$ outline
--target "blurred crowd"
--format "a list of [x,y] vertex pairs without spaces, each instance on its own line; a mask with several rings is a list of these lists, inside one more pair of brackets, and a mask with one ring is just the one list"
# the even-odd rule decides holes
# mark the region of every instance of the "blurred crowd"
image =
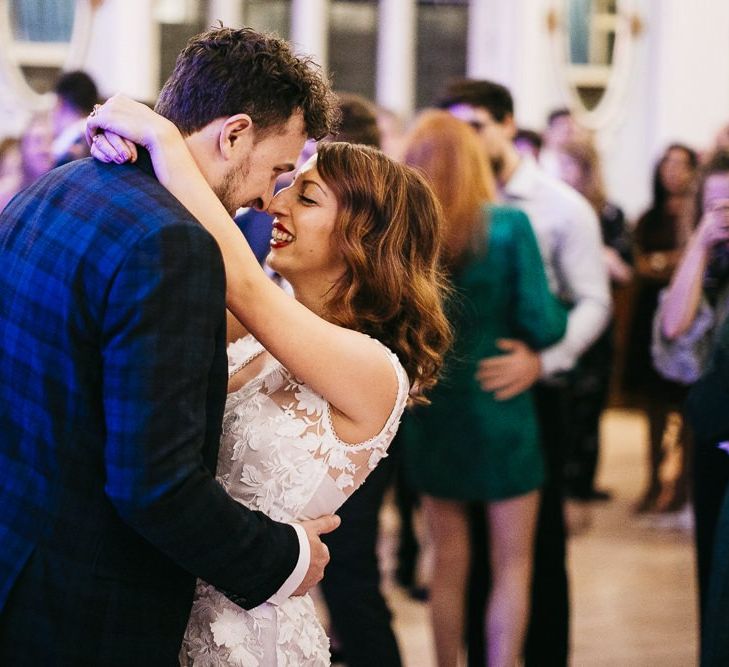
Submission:
[[77,159],[89,156],[89,150],[84,137],[86,119],[95,104],[99,101],[97,87],[93,79],[83,71],[73,71],[61,75],[54,88],[55,102],[50,112],[38,113],[32,116],[20,138],[6,138],[0,142],[0,211],[15,194],[29,186],[38,178],[52,169]]
[[[705,624],[716,531],[729,472],[727,453],[716,446],[716,430],[696,429],[717,417],[705,376],[727,335],[722,326],[729,308],[729,124],[718,131],[714,146],[668,145],[655,162],[651,204],[634,220],[626,219],[618,193],[607,194],[596,140],[568,108],[551,112],[542,132],[516,127],[511,93],[497,83],[453,81],[432,109],[419,113],[412,124],[356,95],[341,93],[342,127],[338,135],[324,139],[372,145],[424,171],[441,203],[446,219],[444,263],[455,287],[451,313],[457,341],[431,404],[408,413],[390,456],[342,509],[342,527],[329,537],[332,558],[322,590],[331,611],[333,649],[348,665],[399,665],[401,660],[380,586],[376,549],[379,511],[390,488],[402,520],[396,579],[413,597],[430,603],[439,665],[456,665],[467,637],[469,664],[512,665],[523,655],[527,665],[567,664],[569,640],[568,574],[564,544],[574,525],[564,521],[565,502],[581,504],[610,502],[610,489],[598,487],[601,415],[609,404],[639,410],[647,419],[644,492],[634,502],[647,527],[695,530],[702,613]],[[56,103],[49,112],[33,116],[21,137],[0,142],[0,208],[47,171],[89,154],[83,135],[86,118],[99,98],[94,81],[82,71],[63,74],[55,85]],[[241,210],[236,219],[262,264],[267,252],[273,220],[263,211]],[[428,539],[435,555],[432,577],[424,581],[417,561],[422,539]],[[423,511],[428,536],[416,535],[413,516]],[[703,398],[689,398],[690,388],[698,381]]]

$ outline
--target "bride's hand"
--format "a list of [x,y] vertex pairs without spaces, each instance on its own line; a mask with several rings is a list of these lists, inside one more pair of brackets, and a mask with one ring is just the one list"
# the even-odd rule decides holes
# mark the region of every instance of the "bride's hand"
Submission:
[[86,139],[90,146],[92,156],[104,162],[113,162],[122,163],[137,160],[137,149],[135,144],[141,145],[150,152],[158,176],[161,180],[166,171],[166,153],[185,145],[182,137],[174,124],[145,105],[121,94],[116,94],[102,105],[97,106],[87,120],[86,131]]
[[101,130],[87,138],[90,148],[90,153],[92,157],[106,163],[114,162],[122,164],[128,161],[135,162],[138,155],[136,145],[130,141],[109,130]]

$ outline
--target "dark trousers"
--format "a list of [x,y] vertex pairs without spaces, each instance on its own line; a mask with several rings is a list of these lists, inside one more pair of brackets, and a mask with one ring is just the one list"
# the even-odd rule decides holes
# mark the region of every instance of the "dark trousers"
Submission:
[[701,667],[726,667],[729,663],[729,493],[725,493],[716,524],[716,538],[711,562],[710,583],[706,598],[706,607],[702,625],[701,640],[701,654],[700,663]]
[[391,625],[391,613],[380,591],[380,576],[377,556],[378,518],[384,495],[398,461],[398,445],[394,442],[390,448],[390,455],[381,461],[362,486],[351,496],[337,513],[341,518],[341,525],[336,531],[321,537],[330,549],[331,559],[321,584],[321,588],[330,613],[332,627],[339,641],[347,667],[400,667],[401,661],[398,646]]
[[612,358],[612,327],[610,327],[580,359],[577,367],[572,385],[572,409],[569,438],[566,445],[566,460],[564,474],[565,488],[568,495],[578,499],[589,499],[595,491],[595,479],[599,457],[600,441],[600,419],[607,402]]
[[420,551],[419,543],[415,533],[414,514],[420,503],[420,498],[418,493],[412,489],[407,479],[402,465],[399,465],[395,473],[394,487],[395,502],[400,520],[399,540],[397,550],[397,563],[395,573],[395,578],[398,584],[404,587],[416,587],[418,583],[417,578],[418,559]]
[[[561,667],[567,665],[569,649],[569,605],[566,563],[566,536],[563,511],[563,487],[564,445],[569,422],[571,389],[567,387],[540,384],[535,387],[534,392],[547,471],[547,480],[543,488],[537,522],[531,605],[531,610],[524,650],[526,667]],[[488,575],[480,571],[488,561],[487,542],[481,527],[485,524],[482,513],[479,521],[472,521],[472,574],[469,589],[467,632],[468,636],[468,667],[482,667],[486,663],[483,639],[485,602],[487,595]]]
[[702,630],[705,620],[710,576],[720,511],[729,482],[729,454],[717,448],[714,443],[696,442],[693,452],[694,457],[692,469],[693,477],[692,483],[698,582],[699,588],[699,608]]

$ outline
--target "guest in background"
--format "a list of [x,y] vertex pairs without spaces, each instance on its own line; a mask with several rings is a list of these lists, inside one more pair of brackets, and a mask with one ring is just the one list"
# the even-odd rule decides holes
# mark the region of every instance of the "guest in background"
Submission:
[[405,464],[414,488],[424,494],[424,506],[436,555],[430,600],[438,663],[442,667],[456,665],[463,645],[465,597],[470,558],[468,504],[474,502],[484,505],[490,538],[489,558],[492,583],[487,605],[485,631],[490,667],[511,667],[520,660],[528,615],[535,528],[544,468],[532,395],[528,389],[506,398],[498,392],[484,391],[475,378],[479,359],[499,354],[501,339],[521,339],[537,351],[557,342],[566,330],[566,310],[550,293],[534,233],[527,217],[519,209],[495,206],[496,188],[493,175],[470,127],[441,110],[422,113],[404,143],[404,162],[425,173],[444,209],[445,262],[456,289],[449,316],[457,338],[445,364],[443,379],[431,395],[432,405],[420,407],[404,418]]
[[[653,351],[656,368],[666,377],[687,385],[696,382],[707,369],[711,351],[721,345],[722,326],[729,315],[729,151],[720,151],[712,156],[701,169],[697,189],[696,228],[680,261],[668,288],[662,296],[654,330]],[[724,437],[720,437],[713,425],[719,416],[711,412],[718,410],[715,401],[709,400],[704,406],[696,397],[704,395],[704,389],[698,388],[689,399],[691,423],[694,442],[692,473],[692,495],[695,523],[701,628],[705,627],[709,584],[719,513],[729,480],[729,454],[716,446]],[[720,409],[724,414],[729,408],[729,403]]]
[[539,155],[540,164],[548,173],[559,178],[559,168],[556,153],[565,143],[579,137],[583,137],[585,133],[577,122],[571,110],[567,108],[558,108],[549,113],[546,127],[542,135],[543,145]]
[[28,187],[53,167],[51,148],[52,135],[48,116],[44,113],[38,113],[32,117],[25,129],[19,141],[10,140],[2,143],[0,154],[0,212],[16,194]]
[[18,139],[12,137],[8,137],[0,141],[0,210],[1,212],[13,196],[19,191],[22,177],[21,172],[20,144]]
[[98,92],[95,82],[85,71],[71,71],[63,74],[55,85],[56,102],[51,112],[51,118],[53,130],[53,143],[52,147],[54,162],[54,166],[60,166],[74,160],[89,156],[89,149],[84,137],[86,118],[98,101]]
[[545,147],[550,149],[557,149],[569,141],[575,138],[579,131],[577,123],[571,110],[565,107],[555,109],[548,114],[547,127],[543,136]]
[[672,144],[666,149],[656,165],[653,182],[653,201],[650,208],[640,217],[634,231],[636,285],[623,384],[631,402],[644,411],[649,423],[648,460],[648,481],[635,510],[642,512],[674,512],[682,508],[688,499],[687,452],[689,435],[680,415],[687,391],[684,384],[666,380],[654,369],[650,353],[653,320],[658,304],[658,293],[668,285],[691,233],[692,190],[698,165],[697,153],[683,144]]
[[400,159],[402,151],[402,142],[405,130],[405,123],[402,117],[395,112],[382,106],[377,106],[377,121],[380,132],[381,140],[381,148],[387,155],[395,159]]
[[[571,393],[568,372],[572,370],[580,356],[601,334],[609,318],[610,296],[597,219],[591,207],[578,193],[548,174],[529,156],[520,156],[513,143],[516,130],[512,95],[504,86],[488,81],[460,80],[450,85],[440,105],[471,125],[484,153],[490,160],[504,199],[526,212],[536,235],[552,293],[571,305],[566,334],[557,344],[538,352],[519,339],[504,339],[497,344],[502,354],[483,359],[478,370],[483,389],[495,392],[496,399],[505,399],[522,392],[536,382],[535,395],[544,454],[547,465],[547,479],[542,492],[538,519],[530,620],[525,649],[525,665],[567,665],[569,649],[569,604],[563,505],[564,445],[568,436],[571,413]],[[469,664],[483,666],[482,636],[485,557],[476,557],[470,589]],[[478,539],[473,541],[477,554],[484,540]],[[475,529],[483,525],[483,521],[474,522]]]
[[323,141],[341,141],[354,144],[359,144],[379,147],[381,140],[381,131],[378,119],[378,108],[371,102],[360,95],[344,92],[338,92],[337,97],[341,116],[339,128],[336,134],[326,137]]
[[270,250],[270,246],[271,234],[273,226],[273,218],[265,211],[252,208],[243,208],[234,218],[235,222],[240,229],[260,264],[263,264]]
[[729,123],[726,123],[720,128],[715,137],[714,142],[714,151],[729,151]]
[[[594,487],[600,448],[600,418],[607,402],[614,356],[614,329],[611,322],[598,340],[582,355],[576,368],[573,380],[574,396],[572,416],[572,427],[567,448],[565,475],[566,492],[569,497],[582,501],[609,500],[609,493]],[[592,206],[599,220],[603,244],[603,255],[613,287],[625,285],[632,279],[632,262],[631,239],[625,224],[624,212],[606,198],[599,156],[593,143],[586,139],[572,139],[561,145],[555,152],[559,174],[563,181],[582,194]]]
[[[721,447],[723,456],[727,456],[729,451],[729,366],[729,321],[725,319],[718,331],[710,358],[700,379],[690,390],[687,408],[687,413],[696,434],[698,442],[716,447]],[[700,667],[725,667],[729,662],[729,493],[724,493],[717,521],[709,584],[702,617],[700,656]]]
[[19,190],[23,190],[32,184],[41,176],[48,172],[53,166],[53,160],[51,144],[52,138],[48,115],[42,113],[34,116],[25,130],[20,141],[20,157],[21,179]]
[[518,152],[523,155],[529,155],[538,161],[543,142],[542,136],[538,132],[528,129],[520,128],[517,132],[514,139],[514,144]]

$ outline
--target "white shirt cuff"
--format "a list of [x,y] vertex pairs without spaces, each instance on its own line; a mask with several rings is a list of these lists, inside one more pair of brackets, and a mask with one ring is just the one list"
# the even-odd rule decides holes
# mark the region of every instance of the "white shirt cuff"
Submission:
[[302,526],[298,524],[291,524],[296,531],[299,542],[299,555],[297,563],[293,571],[276,593],[275,593],[266,601],[272,604],[279,605],[289,598],[293,592],[297,589],[303,580],[309,568],[310,560],[310,551],[308,538],[306,533]]
[[559,348],[560,342],[556,345],[540,352],[539,354],[541,365],[541,372],[540,379],[548,379],[560,372],[570,370],[575,366],[577,359],[570,353]]

